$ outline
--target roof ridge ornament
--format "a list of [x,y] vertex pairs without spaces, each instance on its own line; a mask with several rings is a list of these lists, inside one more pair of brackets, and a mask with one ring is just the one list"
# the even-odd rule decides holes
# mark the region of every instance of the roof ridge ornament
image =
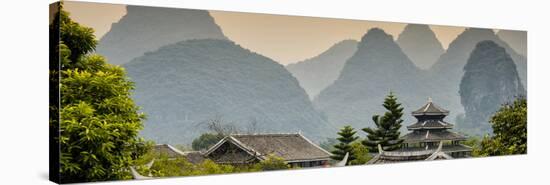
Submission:
[[346,152],[346,153],[342,160],[335,164],[334,167],[342,167],[346,165],[348,160],[349,154],[349,152]]
[[132,176],[134,179],[139,180],[153,179],[153,177],[144,176],[142,175],[138,172],[137,171],[133,166],[130,166],[129,168]]
[[428,139],[429,137],[430,132],[429,131],[431,130],[427,130],[425,137],[425,139]]
[[440,140],[439,145],[436,151],[437,152],[441,152],[442,150],[443,145],[443,141],[441,141]]

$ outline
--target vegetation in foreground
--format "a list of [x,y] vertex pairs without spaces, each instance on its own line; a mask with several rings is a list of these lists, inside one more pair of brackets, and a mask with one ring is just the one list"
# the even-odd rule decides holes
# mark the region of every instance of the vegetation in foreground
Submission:
[[504,155],[527,154],[527,100],[523,97],[519,97],[514,102],[502,105],[500,109],[491,117],[490,121],[493,132],[493,136],[485,136],[480,143],[478,148],[474,148],[474,154],[477,156],[497,156]]
[[127,168],[135,163],[134,161],[147,152],[148,144],[137,135],[142,128],[142,122],[145,118],[144,114],[139,113],[139,109],[134,103],[130,96],[130,91],[134,88],[133,83],[128,80],[123,68],[106,63],[106,59],[99,55],[91,54],[95,49],[97,42],[91,28],[84,27],[70,19],[68,13],[61,10],[51,26],[51,30],[60,29],[60,41],[57,48],[60,55],[60,132],[59,142],[60,146],[60,181],[64,183],[97,181],[123,179],[131,178]]
[[[255,164],[239,166],[217,164],[209,159],[194,165],[184,158],[170,159],[163,157],[158,157],[152,167],[148,169],[142,166],[154,158],[149,154],[152,145],[138,136],[138,132],[142,129],[142,123],[145,117],[130,97],[130,93],[134,86],[128,79],[123,68],[108,64],[103,56],[92,54],[97,44],[92,29],[83,26],[71,20],[67,12],[61,11],[50,27],[51,31],[60,28],[60,42],[57,49],[60,55],[61,68],[60,75],[61,106],[59,111],[61,120],[59,143],[61,147],[60,174],[62,183],[128,179],[132,177],[127,169],[131,166],[138,166],[138,170],[143,174],[149,174],[156,177],[202,175],[277,170],[291,168],[282,159],[274,156]],[[338,133],[340,137],[333,146],[334,159],[341,160],[346,152],[350,155],[348,165],[365,164],[370,158],[369,152],[377,152],[377,145],[381,144],[386,151],[396,149],[403,140],[399,140],[403,109],[391,92],[385,100],[383,106],[388,110],[383,116],[377,115],[373,116],[376,127],[363,129],[367,134],[367,139],[359,141],[353,128],[345,127]],[[510,104],[505,104],[492,116],[490,121],[494,135],[485,137],[480,141],[478,137],[471,139],[465,143],[474,147],[474,156],[489,156],[523,154],[527,153],[527,100],[521,97]],[[193,149],[198,150],[207,148],[221,138],[221,134],[205,134],[193,143]]]

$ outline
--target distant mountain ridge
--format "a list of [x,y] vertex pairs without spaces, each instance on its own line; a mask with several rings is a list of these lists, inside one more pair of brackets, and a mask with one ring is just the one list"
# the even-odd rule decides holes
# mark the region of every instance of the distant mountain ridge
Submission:
[[345,62],[354,54],[357,49],[357,41],[353,40],[344,40],[332,46],[324,52],[312,58],[292,64],[286,66],[287,70],[292,73],[294,77],[296,77],[300,84],[308,94],[311,100],[312,99],[319,94],[318,93],[336,80],[340,74]]
[[[447,109],[454,110],[448,118],[453,119],[465,112],[464,108],[460,102],[459,85],[461,80],[464,75],[464,67],[466,64],[470,55],[478,43],[482,41],[489,40],[504,48],[514,62],[519,76],[524,87],[527,87],[526,81],[527,77],[527,63],[525,57],[516,53],[508,44],[497,37],[492,29],[471,28],[467,28],[464,32],[457,36],[457,38],[451,42],[447,50],[432,67],[428,72],[428,77],[434,93],[434,99],[441,99],[443,104],[449,105]],[[457,125],[457,128],[461,128],[461,125]]]
[[451,42],[447,50],[432,67],[431,71],[441,78],[448,82],[459,82],[464,73],[463,68],[470,54],[478,43],[485,40],[490,40],[502,47],[507,51],[515,63],[521,80],[524,86],[527,87],[527,59],[523,56],[516,53],[508,44],[497,37],[493,30],[489,29],[475,28],[467,28],[464,32],[457,37],[453,42]]
[[226,40],[204,39],[184,41],[162,47],[156,51],[146,53],[145,55],[135,59],[125,65],[129,76],[136,85],[134,96],[136,102],[148,115],[142,135],[159,143],[183,144],[187,143],[207,130],[202,122],[218,117],[240,129],[248,129],[250,122],[255,122],[261,132],[301,132],[313,140],[318,141],[333,134],[335,130],[319,113],[315,111],[305,92],[299,85],[298,81],[281,65],[266,57],[254,53]]
[[151,7],[139,6],[130,6],[126,6],[127,12],[117,23],[113,23],[111,29],[100,40],[96,52],[102,54],[107,58],[109,63],[116,64],[124,64],[135,58],[140,56],[147,52],[151,52],[156,50],[162,46],[175,43],[180,41],[192,39],[227,39],[220,28],[214,21],[208,11],[202,10]]
[[[359,129],[374,125],[370,117],[376,114],[381,114],[385,111],[382,105],[384,98],[388,95],[390,91],[394,93],[405,108],[405,113],[423,104],[430,95],[429,90],[425,86],[423,74],[402,51],[400,47],[394,42],[393,38],[382,30],[377,28],[373,28],[366,33],[362,38],[354,55],[346,62],[338,79],[332,84],[320,93],[314,100],[314,106],[320,111],[328,117],[330,122],[334,125],[340,127],[344,125],[351,125],[355,128]],[[406,124],[414,119],[406,114],[403,118]]]
[[445,51],[442,46],[440,42],[437,38],[435,34],[428,25],[418,24],[408,24],[401,33],[396,41],[403,51],[415,65],[422,69],[429,69]]

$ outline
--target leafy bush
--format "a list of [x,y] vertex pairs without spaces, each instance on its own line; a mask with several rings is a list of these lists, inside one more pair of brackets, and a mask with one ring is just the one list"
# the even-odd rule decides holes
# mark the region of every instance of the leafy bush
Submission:
[[482,141],[479,149],[473,151],[475,155],[484,156],[513,155],[512,154],[527,154],[527,100],[521,96],[511,104],[506,104],[501,107],[500,110],[493,115],[490,120],[494,136],[491,137],[485,136]]
[[97,43],[91,28],[83,27],[70,19],[68,13],[62,10],[54,23],[53,30],[59,25],[60,33],[59,53],[61,66],[60,77],[59,143],[60,147],[60,181],[63,183],[126,179],[131,177],[127,169],[134,164],[134,160],[147,152],[148,145],[137,135],[142,128],[142,122],[145,118],[131,98],[130,91],[134,88],[133,83],[128,80],[123,68],[105,63],[106,59],[101,56],[89,53],[93,51]]
[[254,168],[261,171],[268,171],[285,169],[289,169],[291,167],[281,158],[273,155],[269,155],[266,160],[264,160],[254,165]]

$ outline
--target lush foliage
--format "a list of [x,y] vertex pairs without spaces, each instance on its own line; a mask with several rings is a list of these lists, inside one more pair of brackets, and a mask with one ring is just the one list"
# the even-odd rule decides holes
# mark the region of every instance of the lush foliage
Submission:
[[391,91],[390,94],[386,97],[383,105],[387,112],[382,116],[378,115],[374,115],[372,118],[376,126],[375,128],[366,128],[362,129],[367,133],[367,138],[362,143],[367,147],[369,151],[378,152],[378,145],[380,144],[383,150],[389,150],[387,151],[395,150],[401,147],[403,140],[399,138],[400,134],[399,130],[403,121],[401,118],[403,114],[403,109],[400,103],[397,102],[397,98],[396,98]]
[[526,154],[527,150],[527,103],[526,99],[520,97],[511,104],[505,104],[492,116],[490,122],[494,133],[493,137],[485,136],[480,145],[479,149],[473,152],[480,156],[494,156],[503,155]]
[[356,157],[354,153],[353,154],[353,149],[351,145],[352,142],[356,141],[359,137],[355,136],[357,132],[350,126],[344,126],[338,133],[339,137],[336,139],[340,142],[338,144],[334,145],[335,150],[332,151],[333,156],[332,154],[331,158],[335,160],[342,160],[346,154],[347,153],[349,153],[348,161],[347,165],[348,165],[352,162],[351,161],[356,159]]
[[462,142],[462,144],[469,146],[473,148],[479,147],[479,146],[481,142],[481,141],[480,137],[476,136],[471,136],[467,138],[467,140]]
[[266,160],[253,164],[236,166],[230,165],[218,164],[208,159],[196,164],[191,163],[184,157],[175,158],[170,159],[165,156],[157,156],[154,163],[149,169],[144,165],[151,159],[143,160],[139,160],[141,161],[138,166],[138,170],[140,174],[149,174],[154,177],[188,176],[218,174],[235,173],[248,172],[267,171],[274,170],[289,169],[289,165],[281,158],[274,156],[268,156]]
[[195,150],[203,150],[207,149],[211,146],[215,144],[221,140],[224,136],[219,134],[205,133],[199,137],[193,140],[192,143],[192,149]]
[[126,78],[124,68],[107,64],[105,59],[101,56],[89,53],[93,51],[97,42],[93,34],[93,30],[82,26],[70,19],[67,12],[61,11],[59,17],[60,39],[59,48],[61,61],[60,84],[60,136],[59,140],[61,149],[60,166],[61,183],[123,179],[130,177],[126,167],[133,165],[133,161],[146,152],[148,147],[137,134],[142,127],[143,114],[138,113],[139,109],[130,98],[130,92],[133,88],[133,84]]
[[355,159],[350,161],[349,164],[352,165],[363,165],[367,162],[372,158],[367,147],[363,145],[360,141],[356,141],[352,143],[351,142],[352,153],[355,158]]
[[262,171],[280,170],[283,169],[289,169],[290,167],[284,160],[284,159],[273,155],[269,155],[266,159],[254,165],[253,171],[257,171],[255,170]]
[[152,167],[147,171],[143,171],[139,172],[146,175],[148,171],[152,176],[157,177],[184,176],[204,175],[211,174],[217,174],[232,173],[237,172],[235,167],[229,165],[225,165],[217,164],[210,160],[206,160],[200,163],[196,164],[190,163],[184,157],[173,159],[164,158],[156,159]]

